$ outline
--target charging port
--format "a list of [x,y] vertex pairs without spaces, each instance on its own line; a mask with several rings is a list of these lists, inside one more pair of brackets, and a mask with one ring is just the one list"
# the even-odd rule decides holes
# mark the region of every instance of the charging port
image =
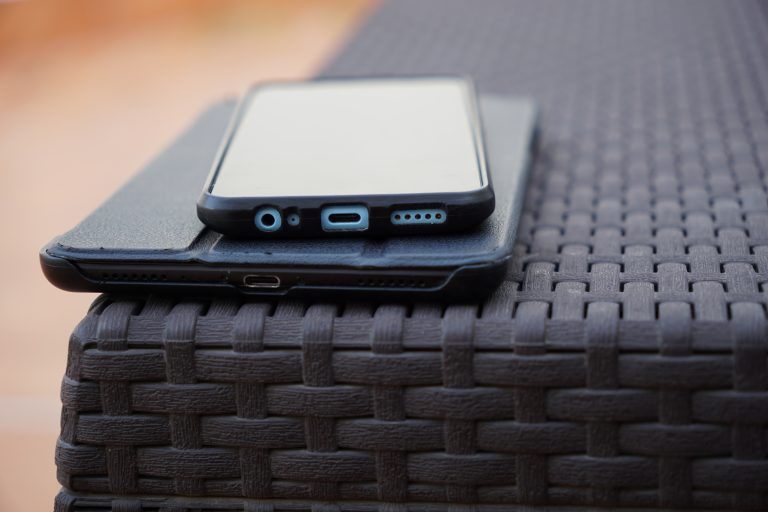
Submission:
[[369,225],[369,217],[367,207],[360,205],[350,205],[346,206],[330,206],[324,207],[321,211],[321,226],[324,231],[363,231],[368,229]]
[[251,288],[278,288],[281,282],[279,277],[272,275],[246,275],[243,279],[243,286]]
[[360,221],[361,217],[358,213],[338,213],[334,214],[330,214],[328,218],[329,222],[336,224],[339,223],[356,223]]

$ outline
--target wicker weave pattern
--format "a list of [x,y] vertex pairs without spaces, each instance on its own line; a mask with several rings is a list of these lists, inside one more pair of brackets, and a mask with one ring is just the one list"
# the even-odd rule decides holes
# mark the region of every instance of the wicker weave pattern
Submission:
[[[401,504],[378,502],[327,502],[241,499],[233,498],[191,498],[147,496],[141,497],[122,497],[87,494],[77,494],[63,489],[56,498],[54,512],[446,512],[593,512],[598,509],[591,507],[551,506],[502,505],[466,504],[435,504],[417,503]],[[654,512],[658,510],[654,508],[634,508],[628,509],[620,509],[635,512]]]
[[[144,303],[101,300],[72,337],[69,365],[62,392],[65,413],[57,458],[62,484],[72,489],[97,493],[236,496],[287,499],[510,503],[539,503],[721,506],[763,504],[768,464],[764,457],[766,411],[765,374],[765,321],[746,307],[734,321],[691,320],[688,325],[671,324],[656,331],[649,324],[620,318],[618,303],[589,304],[582,327],[547,317],[548,304],[537,301],[520,304],[514,318],[510,297],[501,294],[480,308],[472,306],[347,306],[279,304],[272,310],[269,305],[223,301],[204,303],[154,299]],[[692,333],[705,327],[728,329],[734,338],[691,348]],[[516,322],[522,307],[537,308],[540,321]],[[578,344],[562,342],[551,347],[545,333],[564,333]]]
[[[497,1],[411,0],[387,4],[332,66],[327,74],[472,72],[483,92],[535,94],[543,106],[542,143],[515,257],[506,283],[483,305],[267,304],[191,300],[106,298],[99,301],[73,335],[62,393],[64,412],[57,458],[60,482],[71,490],[119,496],[146,494],[146,501],[94,499],[105,510],[155,510],[152,495],[223,496],[240,498],[209,506],[223,510],[439,510],[438,503],[480,503],[489,510],[515,503],[527,504],[768,509],[768,325],[768,8],[752,1]],[[71,511],[81,499],[62,494],[59,509]]]

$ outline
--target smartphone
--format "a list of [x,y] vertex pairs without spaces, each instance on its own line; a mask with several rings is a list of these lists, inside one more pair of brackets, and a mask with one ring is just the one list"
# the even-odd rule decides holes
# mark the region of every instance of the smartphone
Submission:
[[227,235],[241,237],[313,237],[348,235],[385,236],[460,231],[475,227],[493,212],[495,200],[488,170],[476,96],[470,79],[438,77],[434,78],[332,79],[304,82],[270,83],[253,88],[238,106],[198,202],[197,215],[208,227]]
[[489,294],[503,281],[516,239],[535,136],[536,109],[529,99],[485,95],[479,101],[497,196],[496,209],[477,229],[465,232],[383,238],[361,237],[298,239],[246,239],[229,237],[207,228],[195,215],[195,203],[235,107],[235,102],[220,103],[209,110],[141,172],[70,231],[54,239],[39,253],[43,272],[51,283],[67,291],[128,293],[229,294],[265,298],[298,297],[328,301],[343,297],[370,300],[477,300]]

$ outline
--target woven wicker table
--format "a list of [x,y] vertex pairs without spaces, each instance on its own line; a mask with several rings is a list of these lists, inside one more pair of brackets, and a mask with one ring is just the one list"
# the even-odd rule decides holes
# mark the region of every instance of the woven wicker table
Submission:
[[768,3],[748,0],[508,1],[399,0],[386,3],[326,71],[326,75],[470,73],[482,92],[533,95],[543,106],[542,149],[536,164],[516,255],[505,283],[485,304],[272,304],[215,299],[101,297],[73,334],[62,392],[64,420],[56,458],[63,490],[56,502],[58,511],[335,510],[403,511],[430,510],[511,510],[516,505],[728,508],[762,510],[768,508]]

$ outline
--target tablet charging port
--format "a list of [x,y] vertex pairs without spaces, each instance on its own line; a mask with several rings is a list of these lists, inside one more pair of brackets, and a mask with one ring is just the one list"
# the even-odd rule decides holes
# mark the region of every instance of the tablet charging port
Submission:
[[243,286],[251,288],[277,288],[280,286],[281,282],[279,277],[274,275],[261,275],[255,274],[253,275],[246,275],[243,279]]

